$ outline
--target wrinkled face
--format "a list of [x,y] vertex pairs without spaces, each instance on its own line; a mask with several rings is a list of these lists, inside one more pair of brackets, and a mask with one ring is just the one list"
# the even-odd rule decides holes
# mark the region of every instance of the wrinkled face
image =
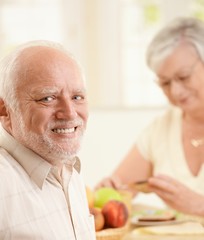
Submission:
[[26,74],[26,78],[23,76],[17,87],[17,97],[19,104],[19,108],[16,113],[11,113],[11,134],[24,145],[40,155],[48,161],[54,164],[58,164],[58,161],[64,161],[76,154],[80,146],[80,142],[86,126],[88,116],[86,95],[84,83],[78,67],[75,62],[56,50],[46,49],[33,55],[28,65],[30,65]]
[[156,73],[158,77],[158,83],[169,100],[173,104],[179,107],[185,111],[196,111],[204,108],[204,68],[203,63],[199,57],[194,47],[185,43],[178,46],[162,63],[158,68]]

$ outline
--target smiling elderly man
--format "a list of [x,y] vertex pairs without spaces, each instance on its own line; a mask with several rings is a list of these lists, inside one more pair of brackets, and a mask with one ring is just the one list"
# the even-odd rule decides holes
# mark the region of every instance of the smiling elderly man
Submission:
[[40,240],[66,240],[94,240],[95,236],[93,215],[92,217],[89,212],[84,185],[80,175],[80,162],[76,155],[80,147],[80,142],[86,126],[88,116],[85,84],[81,70],[76,61],[61,45],[47,41],[36,41],[22,45],[1,61],[0,66],[0,119],[1,123],[0,136],[0,173],[1,177],[0,186],[0,239],[28,240],[33,239]]

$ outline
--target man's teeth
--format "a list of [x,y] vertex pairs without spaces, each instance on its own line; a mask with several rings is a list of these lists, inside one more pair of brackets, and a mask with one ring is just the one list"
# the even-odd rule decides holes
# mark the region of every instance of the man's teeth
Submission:
[[61,128],[63,129],[54,129],[52,130],[56,133],[71,133],[75,131],[75,128],[65,128],[67,129]]

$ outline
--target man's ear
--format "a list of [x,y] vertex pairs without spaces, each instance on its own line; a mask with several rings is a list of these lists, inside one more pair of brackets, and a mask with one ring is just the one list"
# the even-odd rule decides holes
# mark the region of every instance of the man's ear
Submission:
[[1,123],[4,127],[6,129],[10,128],[11,124],[10,118],[10,114],[7,106],[3,100],[3,99],[0,98],[0,121]]
[[0,118],[7,116],[8,114],[6,106],[3,100],[3,99],[0,98]]

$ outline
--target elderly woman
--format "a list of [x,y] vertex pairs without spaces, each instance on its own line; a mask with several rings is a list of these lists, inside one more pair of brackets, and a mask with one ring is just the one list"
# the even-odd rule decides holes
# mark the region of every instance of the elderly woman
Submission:
[[119,189],[121,185],[146,179],[148,179],[150,189],[165,201],[169,206],[182,212],[195,215],[204,216],[204,109],[204,23],[199,20],[191,18],[180,18],[174,20],[157,34],[148,47],[147,56],[147,62],[150,68],[154,71],[158,78],[157,83],[168,99],[170,103],[170,107],[164,114],[153,121],[140,135],[136,142],[127,155],[110,177],[104,179],[98,186],[112,186]]

